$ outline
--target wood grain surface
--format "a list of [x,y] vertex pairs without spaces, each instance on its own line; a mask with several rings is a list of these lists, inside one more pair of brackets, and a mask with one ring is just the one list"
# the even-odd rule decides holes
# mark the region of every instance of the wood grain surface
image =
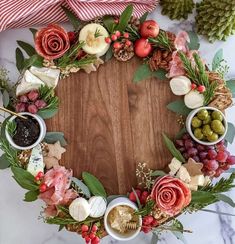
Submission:
[[135,58],[128,62],[122,63],[113,59],[100,67],[98,71],[88,75],[82,71],[72,75],[68,78],[61,80],[57,89],[57,93],[61,100],[59,112],[55,117],[47,121],[48,131],[63,131],[68,142],[67,150],[62,159],[62,164],[69,168],[72,168],[75,176],[80,177],[82,171],[89,171],[101,180],[109,194],[122,194],[130,191],[131,187],[136,185],[135,169],[138,162],[146,162],[150,168],[157,169],[162,169],[166,167],[171,157],[162,140],[162,132],[166,132],[170,136],[175,135],[179,129],[176,119],[176,115],[166,109],[166,105],[174,99],[169,88],[168,81],[162,81],[155,79],[151,79],[144,81],[137,85],[132,83],[133,75],[140,63],[139,59]]

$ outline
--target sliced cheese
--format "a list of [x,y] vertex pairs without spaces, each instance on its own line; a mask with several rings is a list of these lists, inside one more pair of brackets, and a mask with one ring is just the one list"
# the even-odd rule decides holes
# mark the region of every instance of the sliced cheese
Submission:
[[31,173],[31,174],[35,176],[39,173],[37,172],[44,172],[44,168],[45,166],[43,160],[42,149],[39,143],[37,146],[32,149],[32,152],[30,157],[29,162],[27,166],[27,171]]
[[74,219],[79,222],[82,221],[83,221],[89,216],[90,212],[90,206],[88,202],[85,198],[80,197],[72,201],[69,207],[69,212],[73,219]]
[[90,217],[97,218],[103,216],[106,210],[106,208],[107,204],[104,198],[100,196],[94,196],[89,199],[90,211]]
[[57,86],[59,79],[60,74],[60,70],[58,69],[45,68],[45,67],[40,68],[33,66],[30,67],[30,72],[45,83],[47,86],[55,88]]
[[190,183],[191,182],[191,178],[187,170],[184,166],[181,166],[176,175],[176,177],[180,179],[181,180],[186,183]]
[[180,168],[182,164],[178,159],[174,158],[171,160],[171,162],[168,166],[170,170],[170,173],[169,174],[173,176],[174,175],[175,175]]
[[205,182],[205,178],[204,175],[198,175],[191,177],[191,181],[190,184],[191,184],[199,186],[203,186]]

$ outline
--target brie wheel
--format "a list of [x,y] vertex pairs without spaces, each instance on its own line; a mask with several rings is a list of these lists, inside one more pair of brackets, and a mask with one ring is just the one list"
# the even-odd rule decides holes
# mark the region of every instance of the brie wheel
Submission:
[[179,95],[184,95],[188,93],[189,91],[190,93],[191,87],[191,81],[185,76],[178,76],[171,79],[170,84],[171,89],[173,93],[173,94],[177,95],[181,96]]
[[193,91],[191,91],[187,94],[184,96],[184,102],[187,107],[191,109],[199,108],[200,107],[204,105],[204,98],[203,94],[202,94],[197,91],[191,90]]
[[88,202],[85,198],[80,197],[72,201],[69,207],[69,212],[73,219],[74,219],[79,222],[82,221],[83,221],[89,216],[90,212],[90,206]]
[[94,196],[89,199],[90,211],[90,217],[97,218],[103,216],[106,210],[106,206],[107,204],[104,198],[100,196]]

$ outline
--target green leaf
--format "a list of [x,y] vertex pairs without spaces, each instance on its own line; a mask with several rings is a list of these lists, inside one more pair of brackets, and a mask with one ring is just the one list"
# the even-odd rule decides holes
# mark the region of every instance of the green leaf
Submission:
[[39,191],[38,190],[36,191],[29,191],[25,194],[25,198],[24,201],[28,202],[32,202],[38,199]]
[[35,48],[31,45],[25,42],[17,40],[17,44],[29,55],[27,56],[31,56],[35,54],[36,54]]
[[131,5],[128,5],[121,15],[119,20],[119,24],[117,25],[116,29],[120,31],[125,31],[125,30],[132,15],[133,11],[133,5],[129,4]]
[[158,79],[163,80],[168,79],[166,77],[167,71],[163,69],[159,69],[157,70],[152,72],[152,76]]
[[34,39],[36,34],[36,33],[38,30],[34,28],[29,28],[29,29],[33,35]]
[[132,192],[134,193],[136,200],[138,208],[139,209],[143,208],[142,207],[142,205],[141,205],[139,197],[136,192],[134,188],[132,186]]
[[113,50],[111,45],[105,55],[105,62],[109,61],[113,56]]
[[3,96],[3,103],[4,107],[7,107],[9,105],[10,99],[9,93],[5,90],[4,90],[2,94]]
[[87,172],[83,172],[82,174],[82,178],[85,183],[89,189],[92,194],[95,195],[101,196],[106,198],[107,195],[103,186],[99,180],[94,176],[91,174]]
[[15,52],[16,60],[16,66],[19,72],[21,72],[23,70],[24,66],[24,57],[22,51],[18,48],[17,47]]
[[231,144],[232,144],[235,136],[235,128],[234,124],[233,124],[229,122],[228,123],[228,129],[226,135],[224,139]]
[[235,206],[235,202],[228,196],[224,194],[219,193],[217,194],[216,195],[217,199],[224,202],[228,204],[232,207],[234,208]]
[[191,204],[195,203],[198,204],[210,204],[216,201],[217,201],[217,199],[215,195],[213,193],[201,191],[193,191],[192,193],[192,197]]
[[43,67],[42,66],[43,58],[36,54],[34,54],[34,55],[27,59],[25,59],[24,64],[24,68],[26,69],[30,67],[31,66]]
[[113,33],[115,25],[115,24],[113,16],[107,15],[103,17],[103,21],[104,25],[109,32],[109,33]]
[[34,191],[38,190],[38,186],[35,182],[34,180],[34,176],[30,173],[27,171],[23,169],[18,167],[12,166],[11,169],[13,173],[13,177],[20,186],[25,189],[32,191]]
[[177,150],[173,142],[163,133],[163,136],[164,142],[170,152],[171,152],[172,156],[179,160],[180,162],[184,163],[186,162],[184,158],[180,152],[181,151]]
[[52,108],[54,109],[47,108],[49,109],[43,109],[39,110],[37,114],[43,118],[44,119],[48,119],[53,117],[57,114],[58,110],[58,108]]
[[75,31],[76,31],[78,30],[81,23],[75,14],[74,14],[69,10],[63,6],[62,7],[63,10],[70,22],[73,26]]
[[216,71],[216,70],[220,65],[223,60],[223,49],[219,49],[216,53],[213,59],[212,64],[212,70],[215,71]]
[[47,132],[45,137],[44,140],[46,142],[50,144],[56,143],[58,141],[60,142],[61,146],[66,146],[67,144],[67,142],[64,137],[64,133],[62,132]]
[[190,50],[198,50],[200,46],[200,44],[198,36],[195,32],[191,31],[186,32],[188,33],[190,40],[191,41],[187,44],[189,49]]
[[134,81],[134,83],[138,83],[139,81],[147,79],[151,77],[152,77],[152,71],[150,69],[148,64],[141,64],[143,65],[139,66],[134,75],[133,83]]
[[89,199],[91,196],[90,190],[89,189],[82,181],[74,177],[71,178],[72,182],[73,183],[74,183],[76,187],[80,190],[81,190],[81,191],[86,197],[87,198]]
[[234,98],[235,96],[235,79],[231,79],[227,81],[226,80],[226,85],[230,90],[233,95]]
[[147,19],[149,12],[145,12],[140,18],[139,20],[141,24]]
[[61,225],[63,224],[59,225],[58,233],[59,232],[65,227],[65,225]]
[[152,172],[151,175],[152,177],[159,176],[165,176],[166,174],[164,171],[160,170],[156,170]]
[[183,100],[181,99],[182,100],[177,100],[172,102],[167,105],[167,108],[173,112],[174,112],[181,115],[186,116],[191,112],[191,111],[192,110],[187,107],[186,106]]
[[0,160],[0,169],[6,169],[10,167],[10,162],[7,160],[6,155],[5,153],[1,155]]

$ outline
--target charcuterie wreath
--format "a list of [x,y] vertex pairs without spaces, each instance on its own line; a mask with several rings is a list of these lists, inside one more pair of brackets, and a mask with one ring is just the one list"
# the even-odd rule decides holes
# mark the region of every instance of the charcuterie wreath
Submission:
[[[223,201],[234,207],[235,203],[224,193],[233,188],[235,175],[231,167],[235,162],[235,158],[227,150],[227,143],[232,143],[235,127],[226,120],[225,110],[232,105],[234,86],[233,80],[224,81],[228,67],[222,56],[222,49],[216,53],[212,65],[208,65],[200,56],[198,38],[193,32],[182,32],[175,34],[160,29],[158,23],[153,20],[146,20],[147,13],[139,19],[132,17],[133,6],[129,5],[120,16],[105,16],[86,23],[79,21],[69,10],[64,9],[75,30],[68,33],[62,26],[51,24],[38,30],[30,28],[34,36],[35,47],[22,41],[17,41],[19,46],[16,50],[16,65],[22,75],[12,88],[3,78],[1,85],[4,109],[10,113],[2,123],[0,146],[4,153],[1,157],[1,168],[11,168],[15,181],[23,188],[27,190],[24,201],[31,202],[39,198],[46,203],[42,217],[45,223],[59,225],[59,231],[63,228],[82,235],[86,243],[98,244],[103,236],[109,235],[118,240],[129,240],[137,236],[140,231],[153,233],[155,238],[164,231],[171,231],[179,238],[186,231],[177,218],[181,214],[203,210],[210,204]],[[102,184],[102,177],[91,174],[92,169],[80,173],[80,179],[73,176],[72,170],[64,167],[61,158],[65,151],[66,143],[63,132],[47,132],[44,120],[51,118],[58,112],[59,99],[54,90],[60,79],[67,77],[72,73],[81,72],[91,73],[97,71],[98,67],[112,58],[124,63],[135,56],[139,57],[143,63],[133,75],[133,83],[152,77],[165,83],[169,83],[169,89],[174,95],[184,97],[167,105],[168,109],[180,116],[174,121],[182,127],[175,137],[170,139],[166,132],[161,132],[162,140],[172,156],[172,160],[161,158],[169,164],[165,170],[149,168],[146,162],[136,162],[133,172],[128,172],[125,177],[132,174],[136,176],[137,185],[130,187],[129,192],[122,195],[107,195],[105,188]],[[83,151],[79,143],[77,150]],[[104,178],[109,177],[108,169]],[[221,177],[214,183],[213,178]],[[99,117],[93,123],[99,123]],[[117,194],[124,194],[120,190]],[[96,164],[94,158],[92,164]],[[25,58],[26,53],[29,57]]]

